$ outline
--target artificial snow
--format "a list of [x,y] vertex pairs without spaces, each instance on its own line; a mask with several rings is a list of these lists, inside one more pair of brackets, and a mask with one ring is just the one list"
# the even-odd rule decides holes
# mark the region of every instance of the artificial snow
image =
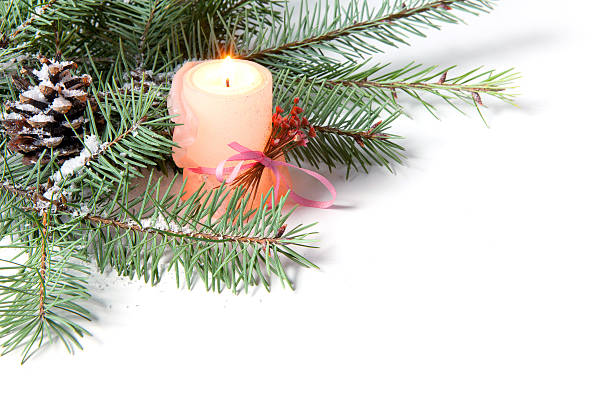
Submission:
[[46,129],[40,128],[35,128],[31,129],[27,129],[27,131],[28,133],[37,135],[45,137],[50,136],[50,134]]
[[158,230],[176,233],[190,234],[194,231],[188,226],[179,226],[176,222],[172,221],[168,222],[163,216],[158,214],[157,216],[152,217],[148,218],[144,218],[140,220],[140,225],[132,220],[128,221],[127,224],[134,227],[140,227],[145,230]]
[[55,137],[45,138],[40,141],[40,145],[42,145],[48,147],[57,146],[63,139],[62,135],[57,137]]
[[1,114],[1,119],[4,120],[19,120],[23,119],[23,116],[21,114],[17,113],[3,113]]
[[48,66],[45,64],[43,64],[40,70],[32,70],[33,74],[37,76],[40,82],[49,80],[49,75]]
[[75,129],[79,127],[84,121],[84,119],[85,118],[81,117],[70,122],[66,121],[62,122],[62,125],[65,127]]
[[45,87],[52,88],[56,90],[57,90],[57,87],[48,79],[41,81],[40,86]]
[[47,102],[45,97],[39,89],[38,87],[33,87],[28,90],[22,93],[23,96],[27,98],[41,102]]
[[15,108],[20,110],[23,111],[34,113],[40,113],[41,111],[40,109],[30,104],[17,103],[13,105]]
[[62,94],[66,97],[70,98],[72,97],[76,97],[83,96],[87,94],[85,91],[79,89],[75,90],[66,89],[62,90]]
[[61,182],[68,179],[73,174],[82,168],[87,165],[92,156],[96,155],[107,148],[108,143],[101,144],[96,135],[88,135],[85,139],[85,146],[78,156],[65,161],[62,165],[59,170],[54,173],[51,177],[54,183],[43,195],[46,199],[51,200],[61,191]]
[[73,105],[68,100],[61,96],[57,96],[54,100],[52,104],[52,109],[57,110],[65,107],[69,107],[69,108]]
[[40,123],[46,123],[55,122],[55,120],[53,116],[42,114],[44,113],[40,113],[38,114],[33,116],[28,119],[29,122]]
[[[97,154],[105,148],[107,144],[101,145],[99,139],[94,135],[88,135],[85,139],[85,146],[78,156],[65,161],[57,172],[54,173],[51,178],[56,184],[66,179],[80,169],[85,166],[92,156]],[[47,193],[53,189],[49,189],[44,195],[47,199]]]

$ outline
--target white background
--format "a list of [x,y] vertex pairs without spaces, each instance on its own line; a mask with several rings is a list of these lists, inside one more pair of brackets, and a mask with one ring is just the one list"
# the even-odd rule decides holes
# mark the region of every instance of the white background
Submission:
[[333,407],[345,406],[418,407],[612,407],[612,191],[612,138],[610,122],[609,18],[612,8],[607,1],[580,2],[559,0],[519,1],[504,0],[492,15],[466,18],[470,25],[449,26],[384,57],[399,66],[415,59],[425,64],[458,65],[463,71],[479,65],[499,68],[516,67],[521,71],[519,109],[486,98],[488,129],[471,110],[468,118],[443,108],[440,122],[406,99],[406,107],[415,118],[398,121],[394,131],[405,136],[410,159],[393,176],[381,171],[357,175],[346,182],[340,177],[332,178],[338,190],[341,209],[326,210],[300,209],[293,223],[319,220],[321,249],[307,253],[322,269],[291,271],[298,288],[294,293],[277,285],[270,295],[263,290],[239,296],[205,293],[201,285],[191,292],[176,289],[170,275],[157,288],[108,276],[92,277],[90,306],[98,318],[89,327],[95,336],[84,340],[85,351],[72,356],[54,345],[21,368],[18,354],[0,358],[0,405],[88,406]]

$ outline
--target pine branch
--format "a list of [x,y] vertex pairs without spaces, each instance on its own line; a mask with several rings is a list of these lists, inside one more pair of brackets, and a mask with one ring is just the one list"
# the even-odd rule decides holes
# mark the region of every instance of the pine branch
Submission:
[[136,131],[147,118],[148,117],[144,116],[135,121],[130,128],[114,137],[111,141],[104,143],[101,148],[96,152],[86,158],[83,163],[83,167],[87,166],[89,162],[96,160],[103,154],[104,154],[111,149],[117,144],[121,142],[124,138]]
[[18,187],[7,182],[5,182],[0,184],[0,189],[2,189],[11,193],[25,197],[29,198],[34,199],[34,195],[36,194],[35,190],[31,187],[27,189],[19,187]]
[[180,239],[189,239],[202,240],[214,242],[226,242],[243,243],[265,245],[277,245],[283,242],[282,237],[277,234],[273,237],[258,236],[238,235],[215,234],[200,232],[182,232],[173,230],[166,228],[146,228],[132,222],[125,222],[101,216],[86,214],[83,218],[87,220],[101,225],[110,226],[120,230],[133,231],[150,234],[164,236],[173,236]]
[[140,63],[143,63],[145,58],[144,54],[146,41],[147,40],[147,36],[151,27],[156,10],[160,0],[156,0],[151,7],[150,13],[144,28],[143,33],[140,38],[139,46],[140,58],[141,58]]
[[313,126],[316,131],[321,133],[336,134],[334,135],[345,136],[353,139],[362,147],[364,147],[364,143],[363,140],[374,139],[386,139],[390,137],[382,133],[375,133],[374,130],[379,124],[374,124],[374,126],[367,130],[353,130],[343,129],[338,127],[315,125]]
[[312,81],[306,78],[298,79],[286,71],[275,78],[275,104],[287,110],[291,106],[294,96],[299,95],[306,116],[317,132],[317,137],[309,140],[307,147],[298,147],[286,153],[287,157],[298,164],[306,162],[317,168],[324,166],[330,171],[341,165],[346,167],[347,178],[352,170],[362,170],[367,172],[372,165],[384,166],[392,172],[394,163],[401,163],[403,158],[403,147],[396,143],[400,138],[387,132],[392,121],[403,113],[398,105],[384,103],[386,97],[362,92],[357,88],[342,85],[326,86],[324,81]]
[[40,248],[41,255],[40,258],[40,265],[39,272],[40,276],[39,295],[39,317],[41,320],[45,318],[46,313],[45,309],[46,291],[46,283],[47,275],[46,277],[47,267],[47,236],[48,216],[48,212],[44,211],[42,218],[42,228],[41,235],[42,233]]
[[353,86],[367,88],[376,88],[394,90],[408,90],[412,89],[433,92],[441,90],[445,91],[462,92],[473,93],[471,92],[486,93],[500,93],[506,90],[506,88],[493,86],[481,85],[481,86],[466,84],[449,84],[445,83],[399,82],[391,82],[385,83],[381,82],[364,80],[358,81],[340,80],[342,81],[326,81],[329,86],[341,85],[351,87]]
[[49,0],[46,4],[36,8],[30,17],[26,20],[11,33],[10,37],[10,41],[13,41],[39,18],[43,16],[58,0]]
[[377,95],[376,102],[381,105],[389,103],[394,104],[398,96],[397,92],[402,91],[420,103],[435,116],[435,107],[420,95],[429,94],[442,99],[458,110],[457,101],[471,102],[475,101],[477,105],[483,105],[481,95],[486,94],[512,104],[514,83],[520,76],[512,69],[499,72],[478,68],[450,78],[449,74],[454,67],[439,69],[435,67],[423,67],[419,64],[412,63],[403,68],[388,72],[384,71],[385,66],[376,66],[365,68],[347,70],[339,69],[334,78],[316,79],[310,81],[316,86],[324,86],[331,89],[341,86],[357,89],[365,95]]
[[[335,52],[349,58],[358,57],[380,51],[372,42],[396,46],[398,42],[405,43],[405,37],[409,35],[425,36],[418,28],[423,27],[439,28],[435,22],[456,23],[460,21],[451,11],[456,10],[473,13],[490,11],[493,1],[489,0],[472,0],[426,1],[414,0],[408,5],[400,0],[392,4],[388,1],[384,2],[375,13],[369,11],[366,2],[362,8],[353,0],[345,9],[337,5],[333,10],[328,3],[318,3],[313,13],[308,13],[306,1],[301,4],[300,15],[296,24],[291,23],[292,9],[286,14],[283,29],[283,34],[274,36],[274,26],[270,30],[272,45],[265,48],[257,47],[252,51],[244,53],[245,58],[265,61],[293,51],[302,51],[310,49],[322,49]],[[247,38],[245,44],[256,42]],[[369,43],[364,41],[361,37],[369,39]]]
[[49,212],[45,212],[39,217],[37,213],[17,212],[11,211],[10,207],[2,206],[0,211],[4,229],[9,223],[19,227],[20,237],[15,237],[11,244],[0,247],[4,253],[8,250],[19,251],[14,258],[0,261],[4,272],[0,277],[0,334],[2,355],[20,349],[23,356],[22,362],[26,361],[47,342],[59,339],[71,353],[76,348],[82,348],[77,338],[89,333],[78,324],[80,320],[89,320],[89,313],[79,305],[79,302],[89,297],[84,286],[87,275],[76,247],[62,239],[66,233],[66,228]]
[[[248,196],[224,186],[212,191],[201,191],[182,201],[184,186],[176,186],[180,173],[164,188],[160,177],[142,178],[145,172],[170,160],[173,145],[169,134],[173,126],[166,108],[169,81],[176,66],[188,59],[215,58],[228,52],[262,63],[273,71],[275,104],[287,108],[297,96],[316,134],[306,147],[299,146],[286,152],[287,159],[317,167],[346,166],[346,172],[369,169],[376,164],[391,169],[404,158],[398,136],[388,133],[392,122],[405,112],[395,99],[400,90],[434,113],[434,104],[427,98],[440,98],[459,109],[457,101],[472,103],[477,109],[487,95],[511,102],[515,73],[477,70],[451,77],[449,70],[410,64],[405,68],[389,71],[362,58],[381,51],[384,46],[406,45],[412,36],[424,36],[424,29],[461,21],[457,14],[489,12],[495,0],[385,0],[373,9],[366,1],[351,0],[343,7],[336,1],[321,0],[309,10],[309,0],[302,0],[298,9],[276,0],[141,0],[108,2],[96,0],[0,1],[0,64],[8,73],[24,65],[24,55],[42,52],[50,56],[58,49],[95,78],[96,98],[107,125],[103,130],[93,126],[93,111],[88,111],[89,126],[82,155],[68,165],[59,166],[53,156],[48,164],[23,165],[20,156],[7,150],[7,140],[0,140],[0,236],[12,242],[1,249],[18,250],[16,257],[5,261],[9,275],[0,274],[0,333],[5,353],[22,347],[25,360],[46,341],[61,339],[69,350],[80,346],[77,338],[87,333],[76,322],[90,315],[78,304],[88,296],[85,286],[91,254],[100,270],[115,269],[119,274],[156,283],[165,271],[172,271],[192,288],[199,276],[207,290],[247,291],[252,285],[262,285],[270,291],[272,278],[291,286],[285,271],[288,263],[309,267],[315,266],[294,249],[312,246],[311,226],[286,227],[289,214],[283,214],[285,197],[276,206],[253,208]],[[17,99],[8,74],[0,79],[0,97]]]

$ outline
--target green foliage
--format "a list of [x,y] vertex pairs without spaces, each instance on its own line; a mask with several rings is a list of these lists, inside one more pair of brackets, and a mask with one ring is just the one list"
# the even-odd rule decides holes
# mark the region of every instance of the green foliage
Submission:
[[19,156],[8,151],[6,138],[0,141],[2,153],[0,184],[0,237],[4,238],[0,251],[15,253],[0,265],[0,337],[4,353],[20,349],[26,361],[44,342],[60,339],[70,351],[80,347],[79,338],[88,332],[80,325],[90,317],[82,302],[87,299],[86,280],[94,265],[101,271],[112,270],[127,277],[157,283],[165,271],[171,271],[191,289],[199,279],[207,290],[245,292],[254,284],[270,289],[273,277],[290,287],[286,265],[315,266],[296,251],[313,244],[312,226],[291,226],[284,197],[277,206],[250,208],[248,195],[225,188],[200,192],[184,202],[179,174],[161,179],[158,173],[172,173],[172,122],[165,106],[172,75],[185,60],[215,58],[229,54],[259,62],[272,70],[275,83],[275,104],[288,109],[296,95],[317,135],[308,145],[285,152],[288,158],[298,164],[346,171],[367,171],[373,166],[392,168],[403,160],[400,137],[387,133],[395,119],[406,113],[396,98],[401,92],[435,114],[431,97],[443,100],[460,110],[465,102],[479,109],[482,97],[491,96],[508,102],[515,72],[478,69],[456,74],[454,68],[424,67],[415,62],[395,71],[368,59],[388,46],[406,45],[412,37],[425,35],[426,30],[460,22],[460,16],[490,11],[493,0],[384,0],[374,8],[368,1],[352,0],[342,7],[337,0],[302,1],[295,9],[282,0],[8,0],[0,2],[0,99],[17,99],[9,76],[23,66],[33,65],[32,56],[61,54],[93,77],[92,91],[107,124],[104,128],[89,127],[80,166],[64,167],[53,160],[46,165],[24,166]]
[[167,187],[161,188],[161,178],[154,179],[151,173],[144,194],[133,198],[118,193],[111,199],[101,201],[94,195],[85,206],[91,211],[81,211],[76,218],[84,224],[78,234],[89,234],[89,244],[93,247],[95,258],[100,269],[111,268],[126,276],[137,277],[155,283],[159,280],[162,270],[174,270],[178,281],[183,273],[188,287],[193,287],[195,277],[199,276],[208,290],[222,291],[224,287],[229,288],[235,293],[242,289],[247,292],[250,285],[261,284],[269,291],[271,275],[277,276],[283,284],[291,285],[285,273],[281,255],[306,268],[315,266],[293,250],[291,246],[311,246],[309,227],[301,225],[285,232],[286,222],[291,213],[283,214],[282,210],[286,197],[282,198],[279,204],[266,208],[263,203],[257,208],[251,208],[248,196],[243,197],[240,189],[233,191],[223,188],[212,191],[202,191],[185,201],[180,200],[181,192],[173,195],[177,174]]
[[0,251],[15,251],[14,257],[3,260],[0,278],[0,334],[2,354],[21,348],[24,362],[47,341],[60,339],[70,352],[75,348],[81,348],[78,338],[90,333],[79,324],[90,319],[89,312],[79,304],[89,296],[86,290],[88,271],[80,242],[67,238],[74,233],[74,223],[63,223],[59,214],[49,215],[45,213],[40,217],[34,212],[26,208],[32,203],[22,196],[3,193],[0,197],[0,221],[3,235],[10,235],[12,239],[10,244],[0,246]]

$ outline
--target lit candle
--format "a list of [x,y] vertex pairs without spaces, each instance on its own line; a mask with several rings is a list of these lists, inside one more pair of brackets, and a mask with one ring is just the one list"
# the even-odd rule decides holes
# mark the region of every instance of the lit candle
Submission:
[[[272,76],[269,70],[254,62],[232,59],[228,57],[222,60],[212,60],[186,63],[174,77],[168,103],[171,114],[180,115],[173,120],[180,125],[174,129],[173,140],[180,146],[173,151],[173,157],[176,164],[183,169],[183,176],[186,181],[184,199],[188,198],[204,183],[206,191],[216,187],[220,184],[215,177],[193,173],[189,168],[200,167],[216,168],[219,163],[237,153],[227,145],[232,142],[236,142],[249,149],[257,151],[263,151],[270,135],[272,123]],[[266,168],[262,175],[256,197],[267,193],[274,184],[275,179],[271,171]],[[228,168],[234,166],[238,163],[227,163]],[[277,196],[286,193],[284,188]]]

